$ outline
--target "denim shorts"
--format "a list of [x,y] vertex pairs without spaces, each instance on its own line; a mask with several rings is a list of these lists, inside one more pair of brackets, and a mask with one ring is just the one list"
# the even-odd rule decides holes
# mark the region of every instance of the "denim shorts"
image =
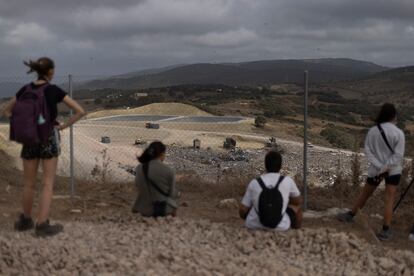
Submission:
[[58,130],[54,129],[47,142],[42,144],[32,145],[23,145],[21,153],[21,158],[26,160],[41,159],[49,159],[54,158],[59,156],[61,151],[60,144],[60,135]]

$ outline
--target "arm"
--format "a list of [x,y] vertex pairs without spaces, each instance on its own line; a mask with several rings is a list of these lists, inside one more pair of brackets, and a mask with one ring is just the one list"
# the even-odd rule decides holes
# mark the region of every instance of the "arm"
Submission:
[[295,182],[289,176],[288,181],[289,179],[290,183],[289,200],[288,205],[296,206],[297,207],[301,207],[303,202],[303,200],[299,190]]
[[298,196],[294,197],[291,197],[290,196],[288,205],[297,206],[297,207],[301,207],[303,202],[302,196]]
[[16,97],[14,97],[8,102],[7,102],[5,107],[3,111],[2,110],[2,115],[7,118],[10,118],[12,115],[12,110],[16,102]]
[[135,185],[138,190],[139,186],[139,182],[138,175],[138,171],[140,167],[140,165],[138,165],[135,169]]
[[253,194],[254,194],[252,189],[253,181],[248,185],[248,186],[245,194],[240,204],[239,205],[239,216],[244,220],[246,219],[253,205]]
[[58,130],[62,130],[73,125],[76,122],[82,118],[86,113],[82,107],[74,100],[70,97],[69,96],[65,96],[63,99],[63,101],[65,104],[67,106],[76,113],[71,117],[70,117],[68,121],[61,125],[57,126]]
[[381,170],[384,168],[384,164],[383,164],[375,157],[371,148],[370,141],[371,131],[369,131],[365,140],[365,153],[368,160],[377,170]]
[[239,205],[239,213],[240,219],[241,217],[244,221],[246,219],[249,212],[251,208],[250,206],[250,208],[246,206],[241,203]]
[[389,166],[398,165],[402,165],[403,161],[404,154],[405,150],[405,137],[403,133],[399,133],[397,143],[394,149],[394,154],[387,160],[386,165]]
[[178,208],[176,201],[177,201],[179,196],[178,194],[178,190],[176,188],[176,183],[175,174],[173,171],[171,183],[171,188],[170,195],[175,201],[175,206],[173,206],[174,208],[171,214],[173,217],[177,216],[177,206]]
[[138,171],[139,166],[138,165],[135,169],[136,174],[135,175],[135,184],[138,191],[138,195],[137,195],[133,205],[132,207],[132,211],[133,213],[137,213],[139,212],[139,208],[138,207],[140,202],[139,201],[139,196],[138,196],[140,192],[139,189]]
[[171,185],[170,183],[170,196],[175,199],[178,198],[178,191],[176,187],[176,179],[175,174],[173,171],[171,177],[170,181]]

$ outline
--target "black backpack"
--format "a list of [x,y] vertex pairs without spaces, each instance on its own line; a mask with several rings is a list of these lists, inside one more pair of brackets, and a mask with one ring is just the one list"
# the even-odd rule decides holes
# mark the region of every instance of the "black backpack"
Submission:
[[282,195],[279,190],[280,183],[284,180],[284,176],[281,175],[275,187],[271,188],[266,187],[261,177],[256,179],[262,189],[262,190],[259,196],[258,207],[258,211],[256,210],[258,214],[261,224],[267,227],[272,228],[276,228],[282,219],[283,217],[282,211],[283,207],[283,199]]

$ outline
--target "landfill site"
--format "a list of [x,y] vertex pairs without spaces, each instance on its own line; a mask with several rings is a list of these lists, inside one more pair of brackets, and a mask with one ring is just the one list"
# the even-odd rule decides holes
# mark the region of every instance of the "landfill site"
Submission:
[[[85,180],[93,180],[99,178],[98,172],[103,170],[108,181],[121,183],[131,181],[131,172],[137,164],[137,158],[149,143],[155,140],[159,140],[168,145],[166,162],[174,168],[177,173],[191,172],[206,180],[211,181],[216,178],[218,173],[244,172],[250,175],[258,174],[264,170],[263,158],[266,152],[271,149],[275,149],[284,153],[284,173],[293,176],[302,173],[303,155],[303,146],[301,142],[277,138],[273,136],[255,133],[253,118],[214,116],[183,104],[179,104],[174,108],[169,107],[171,111],[180,114],[180,109],[186,108],[191,110],[181,115],[164,115],[164,111],[157,109],[164,104],[153,104],[154,108],[150,109],[146,106],[135,111],[137,113],[142,109],[153,114],[118,114],[113,111],[97,112],[89,115],[87,119],[80,122],[73,129],[73,145],[74,149],[73,158],[75,178]],[[339,168],[344,175],[350,175],[350,162],[353,152],[309,145],[309,166],[310,184],[320,186],[325,186],[333,183]],[[62,154],[59,160],[58,175],[63,176],[70,176],[70,132],[66,130],[61,133]],[[8,132],[8,125],[0,125],[0,140],[5,150],[10,156],[15,157],[15,166],[21,167],[19,156],[20,145],[7,142]],[[361,156],[361,164],[366,166],[366,161]]]
[[[239,117],[215,117],[195,109],[176,107],[183,112],[162,111],[158,105],[149,112],[147,108],[125,112],[110,111],[91,114],[75,126],[73,133],[75,185],[75,193],[71,197],[69,131],[62,131],[62,148],[51,218],[65,225],[64,233],[46,240],[34,237],[33,233],[18,233],[13,231],[13,223],[19,212],[22,186],[21,166],[18,158],[20,147],[7,141],[8,129],[6,125],[0,126],[0,189],[0,275],[245,275],[414,275],[414,243],[406,241],[413,219],[414,193],[410,194],[397,212],[393,224],[395,235],[391,241],[381,242],[374,235],[382,224],[383,192],[381,187],[353,224],[344,224],[337,221],[335,215],[349,207],[359,191],[355,185],[351,187],[352,165],[356,158],[354,152],[309,145],[308,209],[304,216],[303,229],[285,232],[247,231],[238,215],[238,205],[249,181],[264,171],[263,159],[268,150],[275,149],[283,154],[283,174],[292,177],[302,190],[303,146],[300,142],[272,135],[255,133],[254,119]],[[160,140],[167,145],[166,162],[175,170],[178,189],[181,193],[177,217],[152,219],[131,213],[131,207],[137,193],[134,183],[134,169],[144,148],[153,140]],[[364,184],[367,162],[363,154],[358,154],[360,173],[356,186]]]

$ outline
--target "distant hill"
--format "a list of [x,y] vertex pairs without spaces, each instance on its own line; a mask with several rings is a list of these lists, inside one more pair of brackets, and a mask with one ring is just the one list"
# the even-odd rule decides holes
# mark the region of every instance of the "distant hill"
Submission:
[[160,70],[150,70],[143,73],[139,72],[98,80],[91,81],[82,85],[81,88],[96,89],[102,88],[135,89],[154,87],[161,87],[190,84],[219,84],[235,86],[254,86],[269,85],[281,83],[303,83],[303,72],[308,69],[310,76],[310,81],[314,83],[353,79],[360,78],[389,69],[388,68],[369,62],[341,58],[339,59],[319,59],[258,61],[238,63],[231,63],[213,64],[203,63],[187,65],[173,66],[170,70],[168,67]]
[[187,64],[177,64],[179,65],[174,65],[170,66],[157,68],[142,70],[119,75],[112,77],[115,78],[130,78],[148,75],[151,75],[161,73],[179,67],[185,66]]
[[379,78],[391,80],[404,82],[407,83],[414,84],[414,66],[406,66],[408,67],[403,67],[387,70],[373,75],[369,77],[366,77],[366,79],[375,79]]
[[365,77],[358,80],[337,82],[333,85],[336,90],[340,89],[340,94],[346,97],[352,94],[351,98],[363,98],[373,103],[391,102],[399,104],[403,104],[406,106],[414,106],[414,66],[407,67],[402,67],[384,71],[371,75]]
[[89,119],[109,116],[124,115],[167,115],[190,116],[210,116],[212,115],[195,107],[190,105],[179,103],[154,103],[140,107],[127,110],[123,109],[113,110],[106,110],[98,111],[87,115],[88,120]]

